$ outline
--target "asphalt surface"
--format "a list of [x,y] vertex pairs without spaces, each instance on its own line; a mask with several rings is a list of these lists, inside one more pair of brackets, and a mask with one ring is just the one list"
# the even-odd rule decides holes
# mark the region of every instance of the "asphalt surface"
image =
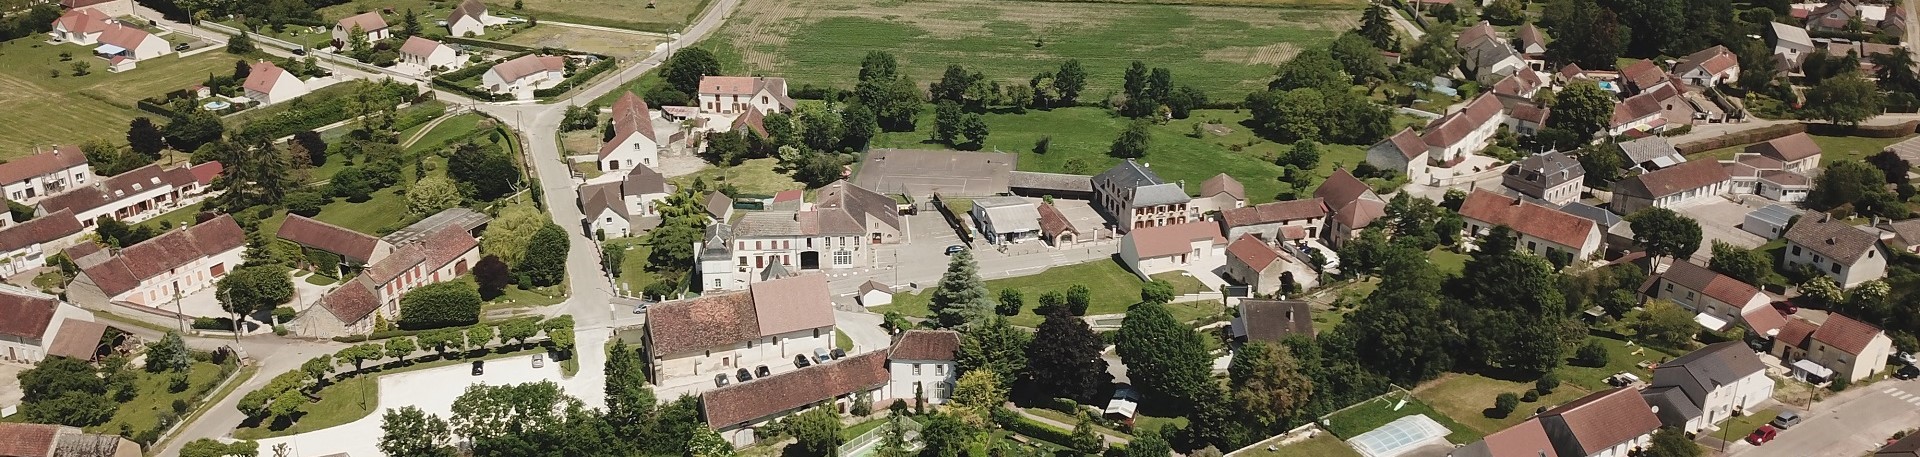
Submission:
[[[1850,457],[1863,455],[1882,446],[1893,433],[1910,429],[1920,422],[1920,380],[1888,380],[1849,389],[1816,404],[1799,425],[1780,432],[1775,440],[1760,446],[1753,446],[1741,439],[1730,446],[1728,455],[1744,457]],[[1789,405],[1786,407],[1801,410],[1804,405]]]

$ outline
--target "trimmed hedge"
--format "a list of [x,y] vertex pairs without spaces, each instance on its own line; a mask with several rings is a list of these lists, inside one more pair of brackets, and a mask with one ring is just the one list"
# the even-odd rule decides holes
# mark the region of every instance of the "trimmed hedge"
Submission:
[[1688,155],[1728,147],[1762,142],[1807,131],[1807,125],[1802,123],[1790,123],[1737,132],[1677,145],[1676,149],[1684,155]]
[[497,49],[514,52],[532,52],[539,49],[535,47],[505,43],[493,41],[462,37],[450,36],[442,38],[443,42],[463,44],[467,45]]
[[[339,95],[317,100],[301,98],[304,103],[289,101],[289,109],[264,117],[249,120],[240,127],[236,136],[249,136],[257,138],[280,138],[302,131],[313,130],[351,117],[348,107],[353,98],[344,91]],[[375,89],[370,96],[381,104],[400,104],[414,99],[419,94],[413,85],[391,82],[376,83],[362,83],[375,85]]]
[[[356,343],[400,337],[414,336],[444,329],[428,329],[406,330],[396,329],[385,331],[378,331],[362,335],[338,336],[330,338],[335,342],[348,343]],[[530,316],[522,316],[488,323],[476,324],[493,326],[497,334],[499,326],[509,322],[523,320],[531,321],[537,326],[541,321],[540,317]]]
[[611,57],[595,55],[601,60],[583,69],[579,69],[572,75],[568,77],[559,84],[551,88],[534,90],[535,98],[543,98],[559,96],[572,88],[584,83],[599,74],[611,69],[615,64],[615,59]]
[[1034,421],[1010,410],[996,409],[991,415],[994,422],[1011,432],[1054,444],[1058,446],[1065,447],[1072,443],[1072,431],[1064,430]]
[[1862,125],[1850,126],[1831,124],[1807,124],[1808,132],[1819,135],[1844,136],[1853,136],[1877,138],[1895,138],[1915,133],[1916,127],[1920,125],[1920,121],[1909,121],[1898,124],[1881,126]]

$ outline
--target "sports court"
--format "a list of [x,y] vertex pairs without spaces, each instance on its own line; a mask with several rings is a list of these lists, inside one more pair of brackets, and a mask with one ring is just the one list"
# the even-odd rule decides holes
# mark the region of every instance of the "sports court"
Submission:
[[1424,450],[1436,447],[1441,450],[1438,455],[1445,455],[1445,450],[1452,450],[1452,445],[1445,441],[1445,436],[1451,433],[1448,429],[1423,414],[1415,414],[1396,419],[1380,427],[1356,436],[1347,441],[1352,447],[1369,457],[1391,457],[1435,455]]
[[874,149],[865,157],[853,182],[861,187],[885,194],[904,194],[923,198],[937,192],[946,196],[969,197],[991,196],[1008,192],[1008,175],[1016,166],[1018,155],[1005,153],[890,149]]

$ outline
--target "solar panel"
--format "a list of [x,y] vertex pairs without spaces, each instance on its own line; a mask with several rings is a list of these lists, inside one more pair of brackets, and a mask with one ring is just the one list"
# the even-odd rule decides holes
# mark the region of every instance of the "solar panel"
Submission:
[[1368,457],[1396,457],[1425,443],[1445,436],[1450,432],[1445,427],[1424,415],[1417,414],[1399,418],[1380,427],[1356,436],[1347,442]]

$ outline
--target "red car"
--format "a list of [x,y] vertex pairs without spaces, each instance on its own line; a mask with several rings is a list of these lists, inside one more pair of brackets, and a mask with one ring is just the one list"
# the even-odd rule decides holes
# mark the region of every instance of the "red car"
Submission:
[[1773,307],[1784,315],[1791,315],[1797,313],[1798,307],[1786,301],[1771,302]]
[[1770,425],[1762,425],[1746,437],[1746,441],[1756,446],[1764,444],[1772,440],[1776,437],[1778,430]]

